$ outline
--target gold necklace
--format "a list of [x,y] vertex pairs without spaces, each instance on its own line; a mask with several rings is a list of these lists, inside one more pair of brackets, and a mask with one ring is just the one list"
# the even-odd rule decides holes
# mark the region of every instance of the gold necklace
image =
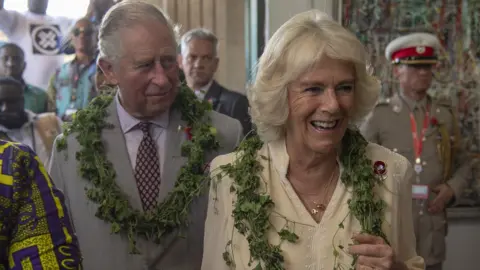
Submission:
[[[314,204],[314,209],[313,207],[310,211],[311,215],[317,216],[320,212],[325,212],[326,208],[327,207],[325,203],[318,203],[314,200],[310,201]],[[333,170],[328,183],[328,188],[326,193],[324,193],[328,196],[329,193],[331,188],[333,179],[337,168],[337,163]],[[325,198],[324,199],[325,201]]]

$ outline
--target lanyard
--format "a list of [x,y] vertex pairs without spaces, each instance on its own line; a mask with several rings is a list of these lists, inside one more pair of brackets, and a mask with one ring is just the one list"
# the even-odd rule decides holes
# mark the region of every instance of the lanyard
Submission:
[[427,106],[427,108],[423,122],[423,125],[420,139],[418,136],[417,128],[417,124],[414,115],[412,111],[410,113],[410,121],[414,147],[415,155],[415,161],[416,163],[420,163],[421,159],[420,159],[422,151],[423,145],[423,139],[424,141],[426,131],[429,125],[429,116],[430,106]]

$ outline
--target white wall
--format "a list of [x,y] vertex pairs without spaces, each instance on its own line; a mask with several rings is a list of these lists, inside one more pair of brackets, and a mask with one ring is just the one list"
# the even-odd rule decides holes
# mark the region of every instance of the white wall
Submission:
[[337,20],[339,17],[339,7],[341,0],[267,0],[267,23],[266,35],[267,39],[285,22],[289,19],[294,15],[311,9],[318,9],[323,11],[327,13]]

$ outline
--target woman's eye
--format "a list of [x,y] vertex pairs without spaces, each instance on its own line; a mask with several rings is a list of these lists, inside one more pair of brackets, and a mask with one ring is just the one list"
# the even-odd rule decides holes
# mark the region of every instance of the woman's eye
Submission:
[[321,87],[312,87],[308,88],[304,91],[313,92],[319,92],[323,91],[323,88]]
[[153,64],[150,62],[142,64],[141,64],[136,67],[138,68],[146,68],[151,66]]
[[338,89],[336,90],[346,92],[351,92],[354,88],[354,86],[352,85],[343,85],[336,88]]

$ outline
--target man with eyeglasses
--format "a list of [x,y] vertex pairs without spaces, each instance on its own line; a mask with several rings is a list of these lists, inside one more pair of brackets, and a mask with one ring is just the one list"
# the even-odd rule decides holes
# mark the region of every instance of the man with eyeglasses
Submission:
[[72,38],[72,44],[75,50],[75,58],[71,62],[63,64],[52,77],[47,91],[49,96],[49,111],[54,111],[63,121],[70,121],[73,114],[78,110],[86,107],[91,99],[96,95],[95,84],[95,74],[96,70],[95,55],[95,32],[92,24],[88,18],[82,18],[76,22],[71,34]]

